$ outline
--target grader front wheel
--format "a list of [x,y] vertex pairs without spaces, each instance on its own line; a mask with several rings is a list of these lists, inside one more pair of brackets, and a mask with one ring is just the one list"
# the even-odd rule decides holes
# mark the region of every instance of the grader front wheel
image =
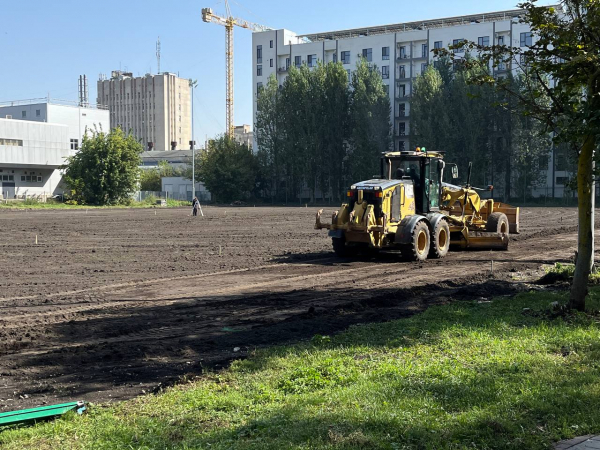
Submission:
[[430,250],[430,231],[425,221],[417,223],[411,235],[411,242],[405,246],[401,250],[403,257],[412,261],[422,261],[426,260]]
[[350,257],[356,255],[357,251],[357,248],[353,246],[348,246],[344,237],[339,238],[332,238],[332,244],[334,252],[338,257]]

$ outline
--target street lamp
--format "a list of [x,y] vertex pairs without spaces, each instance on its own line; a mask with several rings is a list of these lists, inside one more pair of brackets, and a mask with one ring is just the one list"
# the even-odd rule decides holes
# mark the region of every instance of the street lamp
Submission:
[[192,134],[191,132],[192,139],[190,142],[192,153],[192,201],[196,197],[195,186],[195,151],[194,128],[194,89],[197,85],[197,80],[189,79],[189,83],[192,99]]

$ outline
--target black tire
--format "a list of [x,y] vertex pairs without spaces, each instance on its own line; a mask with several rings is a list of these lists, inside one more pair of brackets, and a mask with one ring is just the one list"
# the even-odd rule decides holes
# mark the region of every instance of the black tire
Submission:
[[426,260],[430,249],[430,232],[426,222],[423,220],[418,222],[413,230],[411,237],[411,242],[403,247],[401,250],[403,257],[411,261],[422,261]]
[[507,216],[503,213],[499,212],[493,212],[488,218],[486,225],[486,231],[491,232],[498,234],[504,234],[508,236],[510,232],[510,228],[509,223]]
[[429,257],[437,259],[443,258],[448,253],[450,245],[450,232],[448,224],[446,220],[440,220],[436,225],[435,229],[431,230],[431,242],[430,246]]
[[350,257],[356,255],[357,251],[357,248],[353,246],[348,246],[344,236],[341,238],[332,238],[332,242],[334,253],[339,257]]

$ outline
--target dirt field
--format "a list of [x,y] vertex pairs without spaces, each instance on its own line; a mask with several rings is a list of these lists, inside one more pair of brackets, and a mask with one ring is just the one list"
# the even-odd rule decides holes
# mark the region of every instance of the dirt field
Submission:
[[[523,209],[521,219],[522,234],[513,239],[509,252],[451,252],[445,260],[416,263],[401,262],[396,254],[385,254],[376,259],[342,260],[333,256],[326,232],[313,230],[315,208],[208,208],[203,219],[189,217],[189,210],[93,210],[0,212],[0,411],[70,400],[107,401],[127,398],[165,386],[187,374],[200,374],[204,367],[218,367],[261,346],[292,342],[318,334],[330,334],[356,323],[387,320],[406,316],[434,304],[462,298],[476,298],[513,293],[520,285],[509,281],[538,269],[541,264],[572,257],[576,240],[576,209]],[[494,260],[494,276],[490,275],[490,259]]]

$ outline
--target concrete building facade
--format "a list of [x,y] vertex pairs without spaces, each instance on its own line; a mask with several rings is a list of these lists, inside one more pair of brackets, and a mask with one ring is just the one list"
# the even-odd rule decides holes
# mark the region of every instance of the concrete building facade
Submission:
[[0,118],[0,195],[2,199],[26,198],[35,197],[46,197],[62,193],[61,181],[62,177],[58,167],[65,163],[65,158],[76,153],[71,148],[70,136],[72,136],[69,126],[60,124],[52,124],[40,122]]
[[35,99],[31,100],[22,100],[5,102],[0,104],[0,118],[67,125],[70,146],[72,150],[77,150],[80,146],[86,131],[95,129],[102,130],[106,132],[110,131],[109,111],[105,108],[101,107],[80,106],[75,102],[70,102],[48,99]]
[[0,106],[0,192],[3,199],[26,198],[32,197],[43,198],[62,193],[60,166],[65,163],[66,158],[74,154],[80,147],[85,133],[95,129],[109,131],[110,127],[108,110],[100,108],[79,105],[75,103],[45,99],[3,102]]
[[254,143],[252,127],[250,125],[244,124],[245,125],[235,126],[234,131],[234,138],[237,142],[247,146],[247,147],[252,148],[254,147]]
[[188,79],[183,79],[172,73],[148,74],[142,77],[133,77],[132,73],[117,71],[113,71],[110,79],[101,78],[97,84],[98,91],[97,104],[106,106],[110,112],[110,128],[120,127],[126,131],[131,131],[147,150],[162,151],[189,148],[189,142],[191,138],[191,90]]

